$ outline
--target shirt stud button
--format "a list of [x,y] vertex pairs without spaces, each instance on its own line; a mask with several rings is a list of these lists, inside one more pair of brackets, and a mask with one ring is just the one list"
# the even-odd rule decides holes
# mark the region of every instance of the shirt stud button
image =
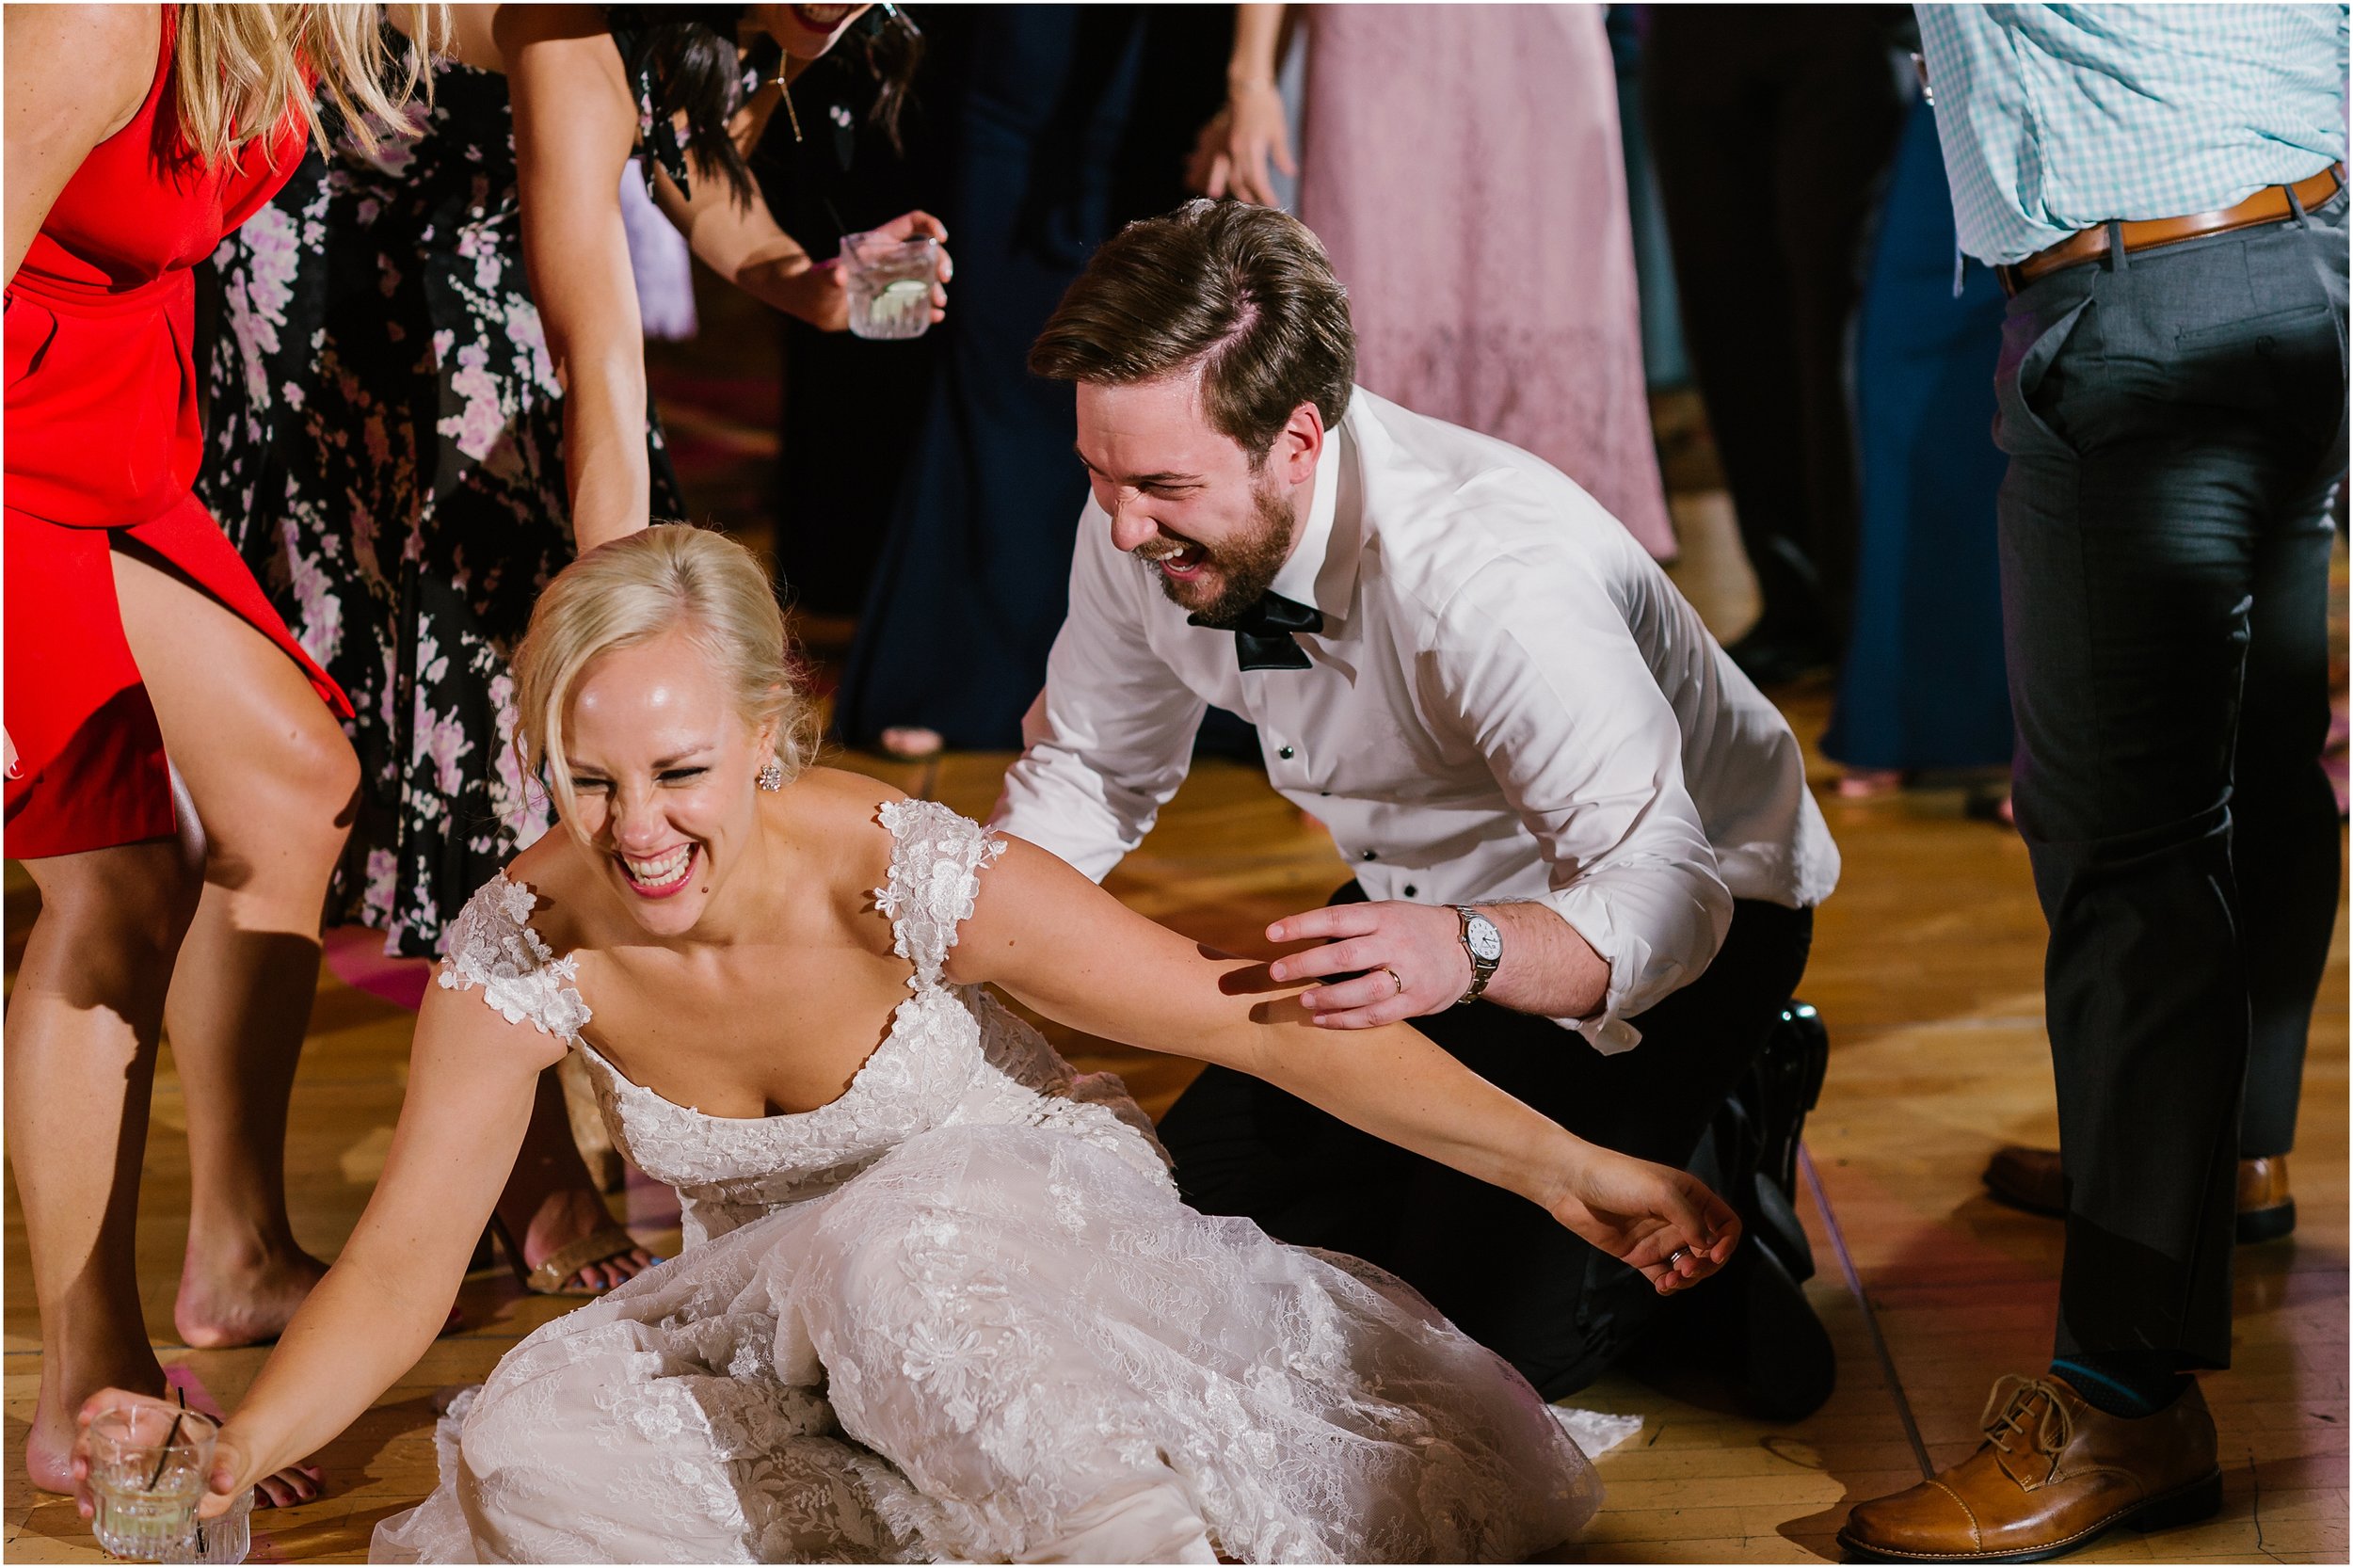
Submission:
[[1403,895],[1409,899],[1417,895],[1417,885],[1407,884],[1402,888]]
[[1377,851],[1368,848],[1361,853],[1361,858],[1366,861],[1372,861],[1377,859]]
[[1283,745],[1278,750],[1278,758],[1285,760],[1291,760],[1295,755],[1294,747],[1288,745]]

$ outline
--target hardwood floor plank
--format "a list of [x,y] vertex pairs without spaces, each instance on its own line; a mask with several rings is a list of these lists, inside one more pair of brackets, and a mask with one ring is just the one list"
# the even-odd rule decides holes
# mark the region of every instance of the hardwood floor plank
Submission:
[[[1825,800],[1847,861],[1841,892],[1823,909],[1805,991],[1833,1034],[1833,1066],[1807,1141],[1924,1438],[1940,1464],[1970,1450],[1986,1391],[1999,1371],[2038,1371],[2048,1354],[2060,1240],[2056,1223],[2004,1208],[1984,1195],[1977,1174],[2000,1142],[2055,1137],[2048,1049],[2041,1032],[2041,923],[2018,843],[1934,792],[1864,803]],[[2153,1535],[2123,1531],[2084,1553],[2085,1560],[2344,1560],[2347,1544],[2345,933],[2340,923],[2322,1016],[2315,1021],[2295,1174],[2300,1223],[2293,1240],[2239,1251],[2235,1367],[2203,1381],[2224,1434],[2226,1509],[2213,1523]],[[1612,1373],[1573,1402],[1643,1416],[1644,1432],[1598,1464],[1609,1496],[1591,1530],[1550,1561],[1782,1561],[1829,1559],[1847,1506],[1917,1479],[1890,1389],[1810,1198],[1801,1205],[1822,1268],[1808,1288],[1841,1356],[1838,1392],[1811,1420],[1778,1428],[1728,1414],[1670,1367]],[[1262,952],[1265,923],[1323,901],[1347,873],[1323,833],[1245,767],[1205,761],[1108,885],[1130,905],[1228,951]],[[331,1496],[265,1523],[257,1533],[279,1560],[360,1561],[375,1523],[426,1495],[436,1480],[431,1427],[437,1394],[481,1377],[519,1337],[578,1303],[525,1296],[502,1272],[470,1277],[458,1297],[466,1321],[322,1455]],[[323,968],[288,1147],[297,1235],[326,1256],[348,1235],[382,1160],[405,1080],[409,1016]],[[181,1103],[168,1051],[159,1075],[138,1242],[144,1299],[161,1352],[233,1406],[266,1352],[189,1351],[169,1341],[169,1312],[188,1197]],[[69,1504],[30,1491],[20,1460],[40,1361],[21,1213],[9,1183],[5,1313],[8,1558],[27,1561],[94,1561],[100,1554]],[[842,763],[984,815],[1007,758],[949,756],[935,768],[851,756]],[[1082,1069],[1121,1071],[1156,1114],[1189,1082],[1196,1065],[1049,1030]],[[21,872],[9,867],[10,927],[30,917]],[[1821,696],[1799,695],[1798,723],[1819,728]]]

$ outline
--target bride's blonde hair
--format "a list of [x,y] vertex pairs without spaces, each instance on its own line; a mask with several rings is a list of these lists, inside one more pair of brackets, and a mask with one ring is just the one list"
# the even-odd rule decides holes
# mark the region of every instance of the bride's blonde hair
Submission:
[[183,4],[179,8],[172,72],[182,134],[205,162],[236,161],[239,149],[251,140],[272,135],[290,107],[299,111],[312,139],[325,146],[325,135],[306,73],[312,74],[342,114],[355,140],[371,151],[378,139],[369,121],[397,122],[408,101],[421,90],[430,100],[430,57],[443,47],[451,30],[446,3],[406,7],[413,47],[393,86],[391,57],[375,4],[326,3],[280,4]]
[[562,728],[574,691],[588,666],[600,656],[681,629],[720,671],[745,722],[755,728],[776,721],[776,756],[789,780],[807,767],[817,750],[815,714],[798,682],[780,609],[766,572],[748,550],[716,533],[678,523],[657,525],[598,547],[562,569],[539,596],[512,664],[518,711],[517,742],[526,776],[536,769],[566,823],[577,821]]

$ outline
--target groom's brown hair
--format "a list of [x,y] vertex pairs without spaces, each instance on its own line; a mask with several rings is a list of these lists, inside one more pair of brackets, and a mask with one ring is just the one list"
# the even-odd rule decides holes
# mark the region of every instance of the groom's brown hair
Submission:
[[1316,236],[1294,217],[1278,210],[1230,200],[1195,200],[1169,214],[1130,223],[1102,246],[1065,294],[1029,354],[1029,370],[1044,378],[1116,385],[1149,381],[1201,366],[1200,395],[1209,422],[1258,460],[1300,404],[1314,403],[1327,428],[1336,426],[1347,407],[1354,376],[1355,344],[1345,296]]

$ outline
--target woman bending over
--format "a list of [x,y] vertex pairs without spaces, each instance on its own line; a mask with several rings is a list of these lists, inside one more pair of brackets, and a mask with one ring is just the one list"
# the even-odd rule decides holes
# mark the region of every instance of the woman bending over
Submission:
[[1566,1538],[1591,1514],[1600,1488],[1552,1414],[1513,1369],[1369,1265],[1278,1244],[1246,1220],[1205,1217],[1181,1203],[1147,1122],[1112,1075],[1077,1075],[991,988],[1083,1032],[1248,1070],[1386,1139],[1521,1193],[1670,1291],[1710,1274],[1737,1242],[1737,1220],[1692,1176],[1590,1146],[1481,1080],[1407,1026],[1341,1035],[1320,1028],[1259,964],[1218,956],[1129,911],[1057,858],[867,778],[805,766],[805,718],[770,584],[747,552],[713,534],[661,526],[592,551],[550,585],[516,661],[526,761],[550,782],[561,821],[467,905],[420,1020],[408,1096],[381,1181],[353,1237],[222,1432],[215,1488],[225,1493],[329,1441],[409,1368],[430,1341],[529,1117],[536,1075],[569,1049],[588,1064],[616,1142],[682,1197],[685,1251],[522,1340],[444,1419],[441,1488],[376,1534],[378,1560],[1514,1560]]

